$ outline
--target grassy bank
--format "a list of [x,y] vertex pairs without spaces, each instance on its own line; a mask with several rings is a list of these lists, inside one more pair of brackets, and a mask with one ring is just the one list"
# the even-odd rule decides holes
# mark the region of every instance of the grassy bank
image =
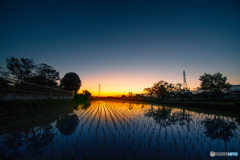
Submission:
[[37,100],[31,101],[33,100],[23,101],[19,100],[17,101],[9,101],[5,102],[1,101],[0,104],[1,109],[0,124],[0,135],[16,129],[21,130],[25,128],[36,126],[40,124],[46,123],[47,124],[54,121],[60,117],[58,116],[63,116],[67,114],[68,113],[72,113],[73,109],[77,109],[78,105],[85,102],[86,101],[82,99],[74,100],[76,99],[66,100],[56,100],[49,99],[45,100]]
[[45,100],[29,100],[23,101],[25,100],[7,101],[0,101],[0,114],[1,116],[19,114],[25,114],[43,110],[48,109],[55,107],[60,107],[58,106],[66,105],[72,103],[72,100],[59,100],[47,99]]

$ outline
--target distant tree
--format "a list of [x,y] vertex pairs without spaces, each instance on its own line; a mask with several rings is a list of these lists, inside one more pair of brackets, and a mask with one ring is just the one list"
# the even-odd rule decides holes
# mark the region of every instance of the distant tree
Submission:
[[149,88],[143,88],[145,89],[143,91],[147,92],[151,97],[152,100],[152,96],[155,91],[155,88],[153,87]]
[[155,82],[153,86],[154,90],[154,93],[156,93],[159,99],[162,95],[162,98],[166,96],[167,94],[167,90],[165,86],[169,85],[168,84],[168,83],[161,80],[162,81],[160,81],[156,83]]
[[82,84],[81,85],[81,81],[79,77],[76,73],[70,72],[71,73],[66,73],[64,77],[60,80],[60,87],[65,90],[72,91],[76,92],[75,93],[75,96],[77,92],[80,88]]
[[165,86],[167,91],[170,92],[174,91],[174,84],[170,83],[169,85],[168,82]]
[[166,99],[170,98],[171,92],[172,92],[176,89],[175,88],[174,84],[166,82],[167,81],[160,80],[162,81],[157,82],[159,83],[154,83],[153,87],[151,88],[154,88],[154,94],[155,92],[158,96],[159,99],[161,95],[162,98],[168,98]]
[[182,88],[182,84],[181,83],[177,83],[174,88],[173,90],[178,92],[183,91],[189,91],[191,89],[186,87]]
[[142,95],[140,94],[136,94],[135,97],[138,98],[142,97]]
[[34,59],[21,58],[20,60],[16,58],[12,57],[8,58],[10,59],[6,58],[6,62],[7,68],[8,69],[10,74],[12,74],[14,79],[16,79],[17,83],[25,78],[31,77],[33,74],[33,72],[32,72],[35,67],[33,60]]
[[180,92],[181,90],[182,92],[182,84],[181,83],[177,83],[175,86],[174,91]]
[[171,92],[173,92],[175,87],[174,88],[174,84],[170,83],[165,83],[165,87],[167,92],[166,91],[166,95],[167,99],[171,97]]
[[88,98],[87,99],[91,97],[92,94],[87,90],[83,90],[83,92],[82,90],[84,98]]
[[221,90],[229,90],[231,87],[232,86],[228,83],[226,83],[227,79],[227,77],[222,77],[222,74],[218,72],[218,73],[213,74],[213,75],[205,73],[202,77],[201,75],[199,79],[201,81],[200,86],[199,88],[198,86],[198,89],[206,91],[209,91],[213,93],[215,97],[216,94],[217,95],[223,91]]
[[125,98],[127,96],[123,94],[122,97],[123,98]]
[[130,98],[134,96],[133,95],[132,92],[130,92],[128,93]]

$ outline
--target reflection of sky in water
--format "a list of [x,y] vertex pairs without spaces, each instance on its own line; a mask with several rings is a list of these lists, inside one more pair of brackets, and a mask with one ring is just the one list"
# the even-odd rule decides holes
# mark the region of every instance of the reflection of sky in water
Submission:
[[[210,151],[221,152],[236,152],[240,150],[239,125],[235,122],[236,118],[226,117],[210,114],[198,113],[178,108],[164,107],[160,105],[154,105],[148,104],[106,101],[92,101],[92,102],[79,105],[77,110],[58,116],[48,123],[1,135],[1,158],[36,159],[67,159],[71,158],[82,159],[87,157],[108,159],[112,158],[127,159],[141,158],[146,159],[162,158],[177,159],[175,158],[186,159],[190,158],[193,159],[211,159],[209,156]],[[223,159],[225,157],[217,157]]]

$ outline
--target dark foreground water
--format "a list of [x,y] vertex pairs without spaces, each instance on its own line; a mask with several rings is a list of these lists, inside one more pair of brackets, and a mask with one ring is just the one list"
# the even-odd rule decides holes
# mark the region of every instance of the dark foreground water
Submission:
[[235,118],[213,114],[198,113],[178,108],[174,108],[158,105],[122,102],[106,101],[93,101],[88,103],[79,105],[77,109],[60,115],[50,120],[44,120],[28,127],[23,127],[20,129],[1,135],[0,148],[0,155],[1,159],[34,159],[32,160],[45,159],[184,159],[239,159],[239,156],[229,157],[210,157],[210,151],[221,152],[240,152],[240,128],[239,121]]

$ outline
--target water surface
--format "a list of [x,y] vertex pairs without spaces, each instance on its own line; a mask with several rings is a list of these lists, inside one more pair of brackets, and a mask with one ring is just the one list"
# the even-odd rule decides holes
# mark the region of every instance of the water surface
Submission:
[[[220,157],[210,158],[210,151],[221,152],[240,152],[240,130],[239,120],[233,117],[221,116],[214,114],[199,113],[180,108],[159,105],[113,101],[92,101],[87,103],[78,105],[77,109],[57,116],[49,120],[45,119],[26,127],[22,127],[7,133],[1,135],[0,149],[0,155],[2,159],[71,159],[225,159],[225,157]],[[239,157],[227,157],[227,159],[238,159]]]

